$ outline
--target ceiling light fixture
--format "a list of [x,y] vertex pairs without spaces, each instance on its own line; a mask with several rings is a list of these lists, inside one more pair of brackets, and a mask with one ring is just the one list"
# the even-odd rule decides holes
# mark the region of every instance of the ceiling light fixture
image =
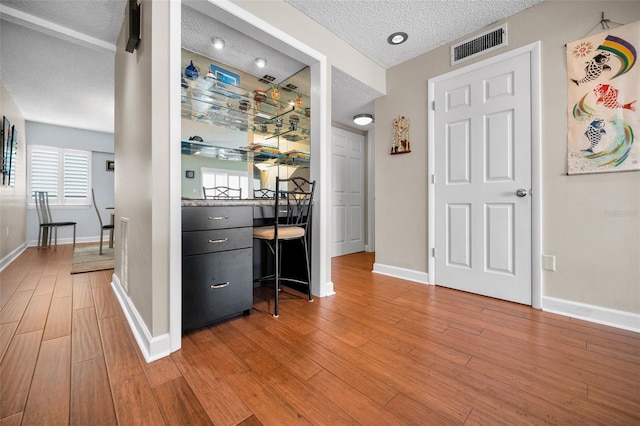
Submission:
[[387,38],[388,43],[392,45],[398,45],[404,43],[408,38],[408,37],[407,33],[403,32],[396,32],[392,34]]
[[263,68],[266,66],[267,62],[264,58],[260,58],[260,57],[255,59],[255,63],[259,68]]
[[212,43],[215,49],[221,50],[222,49],[225,47],[225,42],[223,39],[216,37],[214,37]]
[[363,126],[367,125],[373,122],[373,115],[369,114],[358,114],[353,117],[353,119],[354,123],[358,125]]

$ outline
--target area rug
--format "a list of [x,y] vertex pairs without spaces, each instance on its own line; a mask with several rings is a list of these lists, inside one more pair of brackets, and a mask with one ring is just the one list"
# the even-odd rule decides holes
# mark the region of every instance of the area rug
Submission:
[[99,255],[99,245],[77,245],[74,250],[71,274],[82,273],[110,269],[114,269],[114,256],[113,258],[114,249],[108,247],[108,245],[103,246],[103,254]]

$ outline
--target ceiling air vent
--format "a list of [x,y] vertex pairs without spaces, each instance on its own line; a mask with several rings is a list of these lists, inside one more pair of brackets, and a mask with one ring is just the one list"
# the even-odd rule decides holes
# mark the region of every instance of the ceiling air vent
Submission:
[[451,65],[453,65],[481,54],[507,45],[507,27],[506,23],[498,27],[487,31],[471,39],[466,40],[458,44],[451,47]]

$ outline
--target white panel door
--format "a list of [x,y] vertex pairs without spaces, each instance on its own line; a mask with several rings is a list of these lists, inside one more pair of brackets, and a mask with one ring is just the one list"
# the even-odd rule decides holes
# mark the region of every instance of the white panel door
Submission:
[[438,285],[531,305],[531,103],[530,52],[437,82],[435,88],[435,281]]
[[332,181],[333,243],[332,256],[337,256],[364,251],[365,241],[365,194],[364,179],[365,143],[364,136],[332,127]]

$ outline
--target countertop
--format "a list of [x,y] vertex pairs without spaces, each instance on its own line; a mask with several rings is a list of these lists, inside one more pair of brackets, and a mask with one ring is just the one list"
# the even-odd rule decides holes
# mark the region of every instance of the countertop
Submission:
[[274,206],[274,200],[272,199],[223,199],[192,199],[182,198],[181,203],[182,207],[204,207],[227,206]]

